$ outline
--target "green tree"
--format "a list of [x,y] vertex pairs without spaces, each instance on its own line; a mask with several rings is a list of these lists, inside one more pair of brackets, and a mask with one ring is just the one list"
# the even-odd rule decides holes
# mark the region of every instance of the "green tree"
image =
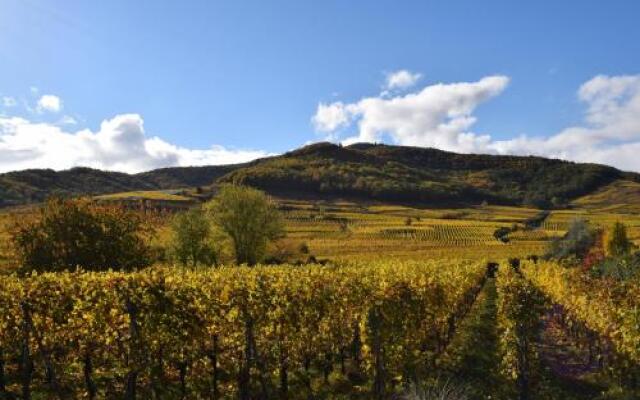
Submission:
[[143,237],[151,232],[140,214],[118,207],[98,205],[89,199],[71,199],[51,198],[44,205],[37,216],[19,221],[12,233],[12,240],[18,256],[25,270],[48,271],[74,270],[77,266],[89,270],[102,270],[110,268],[130,270],[134,268],[148,266],[151,262],[150,250]]
[[200,263],[206,265],[213,265],[217,264],[217,258],[215,250],[210,243],[211,230],[209,221],[201,208],[192,208],[190,210],[176,214],[171,224],[173,235],[171,249],[174,256],[179,261],[186,267],[190,263],[194,268]]
[[222,187],[216,197],[207,204],[206,208],[214,224],[231,239],[237,263],[253,265],[261,261],[264,256],[269,242],[283,236],[283,224],[275,203],[263,192],[252,188],[236,185],[227,185]]
[[631,249],[632,245],[628,238],[626,229],[625,225],[619,222],[616,222],[610,232],[608,232],[606,240],[606,254],[610,256],[615,257],[623,256],[629,253]]

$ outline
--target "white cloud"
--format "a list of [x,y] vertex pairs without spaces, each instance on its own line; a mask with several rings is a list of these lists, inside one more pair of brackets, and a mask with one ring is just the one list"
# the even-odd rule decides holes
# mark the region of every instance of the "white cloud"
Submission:
[[216,146],[206,149],[189,149],[169,143],[158,137],[146,137],[142,116],[135,114],[123,114],[102,122],[100,128],[95,132],[86,129],[75,132],[68,132],[56,125],[44,123],[35,123],[19,117],[0,117],[0,172],[31,168],[50,168],[58,170],[81,166],[128,172],[137,172],[161,167],[178,166],[210,165],[243,162],[269,155],[263,151],[237,150]]
[[335,102],[330,104],[319,103],[315,114],[312,118],[312,122],[317,131],[327,133],[334,131],[349,124],[350,118],[349,111],[347,110],[342,102]]
[[533,137],[523,136],[514,139],[494,142],[488,146],[488,150],[504,154],[531,154],[556,157],[583,162],[605,163],[622,169],[640,171],[640,99],[640,75],[612,76],[599,75],[583,84],[578,91],[578,99],[586,105],[585,121],[580,125],[569,127],[550,137]]
[[17,102],[15,98],[8,96],[3,96],[2,99],[2,105],[5,107],[13,107],[17,105]]
[[381,142],[387,134],[395,144],[434,147],[455,152],[531,155],[559,158],[576,161],[609,164],[622,169],[640,171],[640,79],[640,75],[612,76],[599,75],[584,83],[577,92],[578,99],[586,105],[585,121],[548,136],[521,136],[505,140],[493,140],[490,135],[474,133],[471,129],[476,120],[473,112],[478,105],[502,92],[510,80],[503,76],[486,77],[476,82],[430,85],[414,93],[386,97],[384,93],[377,97],[364,98],[354,103],[344,104],[340,102],[320,105],[314,119],[327,122],[316,126],[319,131],[331,134],[337,129],[345,130],[351,127],[356,127],[358,135],[342,140],[346,144],[357,142]]
[[68,115],[64,115],[57,123],[57,124],[62,125],[75,125],[79,122],[73,117]]
[[387,74],[385,86],[386,90],[401,89],[405,89],[410,87],[414,85],[422,78],[422,74],[418,73],[412,73],[409,71],[403,69]]
[[56,113],[62,110],[62,103],[61,99],[57,96],[53,95],[44,95],[39,98],[37,105],[37,110],[41,113],[45,111]]
[[320,104],[313,119],[316,127],[321,132],[330,133],[338,128],[349,126],[358,123],[358,135],[344,140],[344,143],[381,141],[386,133],[398,145],[429,146],[458,151],[471,151],[480,143],[485,143],[489,138],[468,131],[476,120],[472,113],[479,104],[501,93],[508,84],[509,78],[502,76],[489,76],[476,82],[466,83],[438,84],[427,86],[415,93],[387,98],[383,96],[364,98],[355,103],[345,104],[338,102],[330,104]]

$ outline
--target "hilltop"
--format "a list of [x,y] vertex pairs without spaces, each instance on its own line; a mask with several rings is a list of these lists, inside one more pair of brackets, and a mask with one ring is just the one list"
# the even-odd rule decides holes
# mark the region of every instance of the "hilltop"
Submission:
[[539,157],[505,156],[455,153],[429,148],[360,143],[345,147],[330,143],[316,143],[278,156],[266,158],[243,164],[217,166],[164,168],[137,174],[129,174],[80,168],[57,172],[52,170],[27,170],[0,174],[0,205],[22,204],[41,201],[51,194],[70,195],[95,195],[130,191],[171,189],[195,187],[208,187],[231,182],[246,184],[286,198],[348,198],[431,205],[469,205],[486,201],[493,204],[519,205],[523,204],[544,207],[560,206],[608,187],[619,188],[614,183],[620,180],[640,183],[640,175],[597,164],[584,164]]
[[620,171],[612,167],[594,164],[583,164],[539,157],[504,156],[455,153],[429,148],[360,143],[345,147],[329,143],[317,143],[279,156],[267,159],[233,171],[220,178],[219,182],[233,182],[247,184],[282,196],[295,196],[300,193],[322,197],[333,196],[363,198],[394,202],[426,203],[431,205],[448,204],[475,204],[485,201],[498,204],[517,205],[521,204],[548,207],[568,204],[571,200],[593,192],[619,179],[640,180],[640,175]]

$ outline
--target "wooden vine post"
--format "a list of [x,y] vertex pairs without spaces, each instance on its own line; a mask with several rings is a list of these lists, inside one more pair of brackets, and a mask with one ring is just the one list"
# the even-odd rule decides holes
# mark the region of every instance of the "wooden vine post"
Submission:
[[383,400],[385,397],[385,375],[384,354],[384,350],[382,338],[382,313],[378,307],[374,307],[369,311],[368,321],[369,329],[372,336],[372,351],[374,359],[374,368],[373,397],[377,400]]
[[31,358],[29,345],[30,343],[30,327],[29,318],[30,306],[26,301],[22,301],[20,305],[22,313],[22,334],[21,357],[21,374],[22,396],[23,400],[31,400],[31,384],[33,372],[33,362]]
[[138,365],[140,349],[139,348],[139,333],[138,316],[139,310],[136,304],[132,302],[128,297],[125,302],[125,309],[130,318],[129,325],[130,345],[129,349],[130,355],[129,363],[132,359],[134,365],[130,367],[126,377],[125,400],[136,400],[136,391],[138,372]]
[[211,400],[219,400],[220,396],[218,385],[219,376],[218,363],[219,343],[219,339],[218,334],[213,334],[211,339],[212,341],[212,346],[208,354],[209,359],[212,366],[211,377]]

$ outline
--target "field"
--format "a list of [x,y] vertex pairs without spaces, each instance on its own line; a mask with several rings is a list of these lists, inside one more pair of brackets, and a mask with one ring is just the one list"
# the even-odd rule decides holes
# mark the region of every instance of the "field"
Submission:
[[[539,214],[540,210],[518,207],[491,206],[461,209],[422,209],[398,206],[366,206],[350,203],[338,203],[330,204],[286,201],[282,203],[286,220],[288,238],[307,243],[312,253],[318,257],[338,260],[345,259],[379,258],[380,254],[401,259],[410,258],[417,259],[450,257],[452,253],[461,258],[483,258],[500,260],[512,257],[523,257],[542,254],[549,240],[563,235],[571,221],[576,218],[584,218],[599,226],[609,226],[618,219],[627,225],[632,239],[640,244],[640,214],[613,213],[606,210],[590,210],[580,209],[552,211],[539,228],[525,229],[526,222]],[[515,225],[518,229],[508,234],[508,242],[499,241],[493,234],[500,228],[513,228]]]
[[[434,259],[450,257],[453,250],[457,258],[477,259],[481,258],[502,259],[540,254],[551,237],[563,234],[563,229],[520,230],[511,234],[510,241],[506,243],[494,238],[494,232],[501,227],[522,226],[527,220],[536,216],[539,210],[525,208],[492,206],[463,209],[423,209],[399,206],[379,205],[364,206],[346,202],[310,202],[281,200],[279,204],[284,218],[288,241],[296,245],[304,243],[317,259],[340,260],[378,259],[381,254],[398,259]],[[6,211],[0,214],[0,229],[5,249],[0,248],[0,263],[7,269],[13,265],[10,255],[7,230],[12,222],[12,212]],[[163,246],[169,239],[170,235],[168,223],[169,215],[159,217],[160,223],[154,220],[154,226],[158,229],[151,239],[154,245]],[[126,199],[138,194],[132,192],[99,197],[106,199]],[[145,192],[145,196],[155,196],[163,200],[180,196]],[[20,213],[28,213],[30,209],[21,209]]]
[[0,280],[0,346],[2,358],[1,390],[22,394],[23,398],[187,398],[386,399],[408,390],[412,382],[421,382],[434,395],[451,390],[472,399],[513,399],[524,394],[546,399],[637,399],[640,334],[637,298],[639,283],[603,287],[585,285],[556,263],[492,264],[485,261],[441,260],[429,262],[385,261],[331,265],[232,267],[196,271],[157,267],[134,273],[63,273],[34,275],[26,278],[6,277]]
[[[286,241],[296,246],[303,244],[320,264],[237,267],[192,270],[161,264],[133,273],[52,273],[20,277],[11,275],[0,278],[0,393],[22,394],[23,398],[182,398],[383,399],[422,394],[426,400],[448,391],[466,396],[454,398],[508,400],[524,396],[543,399],[638,399],[640,348],[639,282],[589,283],[554,262],[524,260],[543,253],[550,239],[564,235],[571,220],[582,217],[601,227],[624,220],[632,240],[640,244],[640,215],[609,208],[577,208],[549,212],[520,207],[482,206],[459,209],[426,209],[393,205],[278,200],[285,223]],[[26,208],[0,212],[1,258],[9,274],[15,265],[8,242],[11,223],[34,210]],[[159,247],[169,239],[168,214],[153,217],[157,230],[151,241]]]
[[[549,240],[563,235],[572,219],[583,218],[598,226],[606,227],[617,221],[625,222],[633,241],[640,244],[640,214],[610,207],[600,208],[578,208],[552,211],[539,228],[525,228],[526,222],[540,214],[539,210],[520,207],[492,206],[451,209],[433,209],[391,205],[365,205],[347,202],[301,201],[279,200],[279,206],[285,221],[288,242],[294,245],[305,244],[316,258],[336,261],[380,259],[380,255],[397,259],[434,259],[455,257],[465,259],[491,259],[497,261],[513,257],[523,257],[542,254]],[[32,207],[0,210],[0,266],[5,272],[12,269],[16,264],[10,248],[8,230],[17,217],[34,212]],[[189,197],[163,192],[128,192],[99,197],[107,199],[125,199],[134,196],[144,196],[149,199],[189,201]],[[169,225],[170,214],[152,218],[156,232],[150,239],[154,246],[163,247],[170,238]],[[499,228],[517,228],[506,236],[508,241],[501,241],[493,235]]]

